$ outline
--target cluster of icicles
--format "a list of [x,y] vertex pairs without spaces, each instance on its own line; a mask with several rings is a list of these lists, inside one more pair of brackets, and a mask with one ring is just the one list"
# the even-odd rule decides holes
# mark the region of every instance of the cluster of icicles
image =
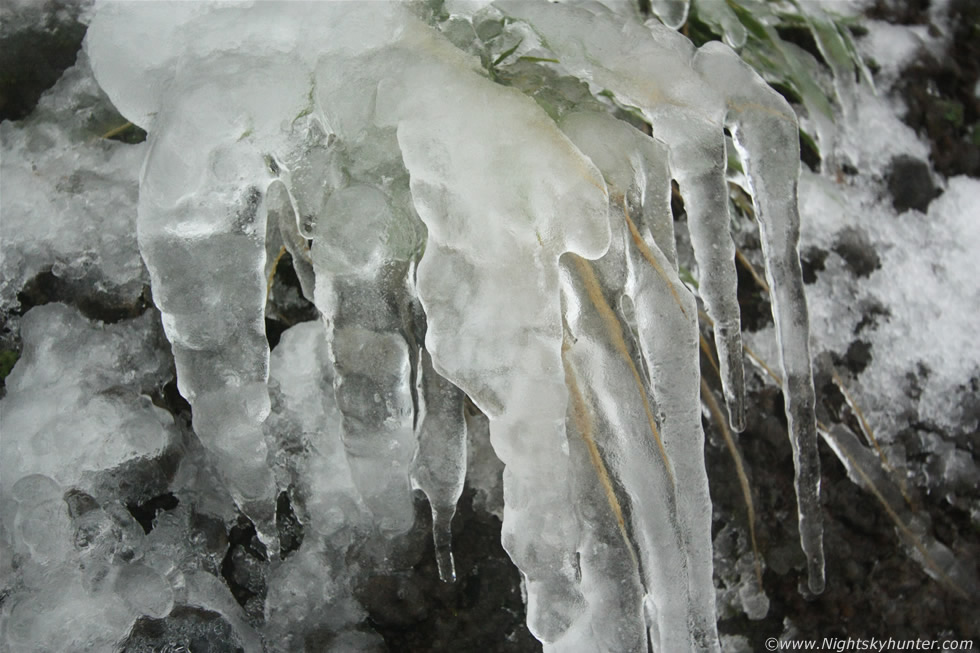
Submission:
[[[684,197],[704,305],[712,319],[732,426],[741,428],[745,411],[740,329],[726,184],[726,127],[744,164],[755,204],[777,328],[810,589],[819,592],[824,582],[807,316],[797,250],[798,131],[792,108],[720,42],[697,49],[676,32],[600,5],[502,1],[465,14],[427,13],[424,6],[383,3],[105,3],[98,5],[86,43],[97,77],[121,112],[151,135],[139,200],[139,243],[177,363],[179,389],[193,407],[194,428],[241,509],[268,543],[275,542],[275,484],[261,427],[270,411],[265,315],[268,279],[281,248],[288,249],[305,293],[323,316],[346,455],[354,480],[382,533],[400,533],[412,526],[412,487],[423,489],[431,504],[441,574],[453,578],[450,527],[466,468],[465,396],[490,418],[492,448],[505,464],[503,542],[526,581],[529,628],[551,651],[717,650],[708,486],[703,458],[696,301],[679,278],[669,196],[672,178]],[[474,52],[502,29],[521,36],[487,67]],[[653,138],[612,115],[610,97],[652,126]],[[510,63],[512,84],[500,83]]]

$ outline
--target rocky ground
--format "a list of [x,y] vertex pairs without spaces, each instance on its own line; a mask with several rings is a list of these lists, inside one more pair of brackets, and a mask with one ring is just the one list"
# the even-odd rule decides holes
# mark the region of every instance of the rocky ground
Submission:
[[[750,620],[740,606],[751,559],[745,509],[732,460],[714,425],[706,420],[722,635],[727,649],[761,651],[768,637],[980,638],[970,585],[930,577],[911,537],[901,537],[892,518],[874,494],[856,484],[826,441],[821,443],[827,590],[816,598],[801,591],[804,558],[798,544],[792,458],[779,390],[759,371],[752,372],[749,428],[738,438],[752,488],[759,548],[766,563],[763,579],[770,606],[765,618]],[[439,582],[429,537],[428,511],[420,499],[416,529],[405,540],[406,560],[418,561],[400,570],[370,576],[353,589],[370,625],[390,651],[533,651],[541,648],[525,627],[519,575],[499,545],[500,521],[488,510],[497,500],[483,483],[465,490],[453,528],[458,580],[452,586]],[[902,118],[928,146],[927,156],[896,155],[873,181],[897,212],[920,211],[924,219],[952,176],[980,176],[980,5],[970,0],[951,0],[946,25],[956,26],[941,51],[924,49],[881,89],[906,111]],[[887,435],[888,451],[901,449],[910,502],[893,510],[915,517],[923,541],[936,541],[963,563],[975,584],[974,562],[980,557],[978,476],[946,474],[950,449],[976,472],[979,377],[963,378],[957,424],[936,424],[913,414]],[[74,61],[84,30],[69,2],[33,31],[5,32],[0,45],[0,119],[21,120],[31,115],[38,98]],[[3,317],[4,377],[17,354],[19,318],[31,308],[56,301],[76,307],[88,318],[116,324],[153,309],[142,283],[121,295],[91,290],[43,268],[18,291],[19,309]],[[887,316],[887,308],[862,302],[855,326],[817,359],[817,387],[820,421],[860,432],[859,419],[833,378],[834,370],[849,388],[858,388],[877,353],[870,335]],[[244,517],[229,529],[218,520],[201,517],[189,527],[204,540],[218,572],[250,619],[261,619],[269,557]],[[194,652],[240,650],[227,620],[207,610],[178,606],[168,617],[140,619],[121,648],[126,651],[154,650],[179,639]],[[170,451],[160,456],[151,467],[119,471],[113,479],[132,516],[147,533],[156,526],[155,518],[178,509],[179,499],[167,489],[181,454]],[[882,266],[874,241],[857,229],[839,234],[831,247],[804,244],[804,273],[812,287],[834,262],[857,282]],[[875,0],[866,11],[873,20],[940,31],[928,1]],[[770,324],[767,301],[746,268],[741,268],[740,287],[745,326],[762,333]],[[153,400],[181,425],[184,450],[194,448],[187,407],[171,378],[160,378]],[[313,317],[312,307],[294,301],[266,324],[273,345],[287,326]],[[279,504],[279,526],[285,554],[302,540],[302,529],[284,492]],[[930,370],[909,367],[905,392],[913,405]],[[864,172],[845,160],[831,173],[845,185]],[[313,634],[305,642],[311,651],[330,646],[332,636]],[[284,295],[296,281],[281,273],[276,282]],[[494,470],[474,461],[473,475],[493,475]],[[87,499],[76,496],[73,509],[84,515]],[[741,243],[750,259],[756,256],[751,238]],[[140,134],[129,130],[119,137],[138,142]],[[892,490],[881,488],[888,500],[896,496]]]

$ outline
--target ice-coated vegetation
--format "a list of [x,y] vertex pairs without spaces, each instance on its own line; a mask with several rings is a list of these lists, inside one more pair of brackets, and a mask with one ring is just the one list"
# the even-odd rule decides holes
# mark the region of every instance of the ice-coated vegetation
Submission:
[[[850,33],[824,16],[820,3],[698,0],[567,2],[132,3],[16,0],[2,9],[0,50],[19,29],[59,37],[48,21],[81,19],[90,26],[87,47],[27,118],[0,123],[0,649],[14,651],[230,651],[541,650],[519,622],[524,617],[547,651],[757,650],[764,638],[886,633],[955,631],[970,637],[976,582],[976,348],[978,180],[935,177],[915,202],[891,205],[894,161],[926,160],[927,149],[883,96],[851,83]],[[822,581],[812,390],[796,240],[797,125],[790,107],[717,41],[698,49],[636,7],[641,6],[698,43],[719,37],[797,104],[804,146],[818,145],[824,164],[800,177],[801,231],[817,382],[829,559],[827,591],[812,598]],[[938,50],[951,26],[934,2],[938,30],[869,23],[858,45],[875,61],[878,89],[895,83],[918,44]],[[786,14],[815,38],[809,53],[775,27]],[[744,520],[736,469],[758,500]],[[795,446],[802,527],[795,516],[790,450]],[[785,385],[792,445],[776,391],[765,383]],[[524,578],[499,556],[499,521],[504,517],[503,542]],[[474,546],[474,519],[493,525]],[[739,257],[740,329],[732,258]],[[838,74],[824,80],[815,52]],[[713,397],[717,380],[732,415]],[[832,98],[845,108],[834,126]]]
[[[680,277],[670,200],[672,179],[684,200],[704,307],[712,322],[732,428],[741,430],[746,413],[741,334],[726,176],[729,146],[736,148],[752,192],[772,301],[796,474],[800,532],[812,592],[824,585],[814,402],[806,308],[797,244],[798,126],[792,108],[724,44],[700,47],[656,21],[644,23],[629,3],[501,3],[97,3],[85,46],[97,82],[122,114],[149,134],[139,185],[137,241],[175,358],[179,391],[193,408],[193,428],[218,479],[202,479],[206,465],[180,467],[186,483],[229,494],[273,556],[279,549],[276,500],[289,485],[299,498],[308,539],[268,577],[267,645],[284,647],[329,609],[332,629],[341,633],[363,618],[345,580],[357,573],[339,553],[352,528],[376,533],[376,558],[388,558],[385,542],[412,527],[414,487],[429,497],[440,576],[454,580],[451,521],[466,473],[467,398],[488,418],[492,447],[504,466],[503,543],[525,579],[528,626],[550,651],[718,650],[709,499],[701,423],[698,305]],[[179,511],[155,526],[137,563],[128,542],[140,534],[129,515],[75,494],[65,515],[51,507],[90,470],[111,467],[96,447],[69,465],[57,456],[3,456],[4,524],[13,525],[17,553],[28,558],[22,590],[6,618],[5,640],[14,649],[58,648],[58,641],[103,646],[115,640],[109,630],[34,633],[39,606],[60,605],[54,594],[95,596],[88,619],[127,628],[135,617],[157,618],[188,602],[227,616],[247,651],[261,646],[230,608],[229,592],[202,570],[178,575],[165,534],[195,515]],[[48,419],[126,421],[130,442],[102,441],[107,456],[165,458],[177,435],[140,396],[140,369],[127,367],[128,352],[155,335],[149,320],[102,329],[63,307],[34,310],[23,319],[40,343],[43,330],[79,330],[107,353],[98,371],[80,359],[53,379],[43,348],[26,337],[23,360],[9,379],[3,430],[17,433],[16,451],[35,451],[58,428],[33,421],[37,408],[18,397],[63,387]],[[264,323],[270,288],[283,252],[289,253],[304,294],[317,307],[323,323],[290,329],[271,355]],[[667,24],[683,24],[686,2],[653,3]],[[377,645],[372,636],[352,629],[337,643],[357,651]],[[71,392],[94,391],[101,399],[73,412]],[[130,175],[136,149],[105,157]],[[84,547],[41,532],[51,528],[85,538]],[[57,583],[41,567],[54,560],[64,569]],[[291,433],[295,446],[269,449]]]
[[[450,522],[465,474],[464,394],[489,417],[492,447],[504,464],[504,544],[526,581],[529,628],[555,650],[659,650],[717,649],[708,492],[702,452],[696,303],[678,276],[669,194],[673,178],[684,197],[705,306],[712,320],[732,426],[740,430],[745,410],[740,331],[726,177],[726,126],[746,168],[766,256],[796,468],[801,532],[813,592],[824,586],[818,471],[806,308],[797,249],[798,124],[790,107],[726,46],[713,42],[696,51],[687,39],[658,23],[644,23],[628,9],[506,1],[480,8],[463,2],[443,14],[418,6],[383,3],[242,4],[106,3],[98,5],[86,42],[96,78],[123,115],[149,132],[149,147],[140,182],[138,241],[176,361],[179,390],[193,407],[194,427],[222,480],[269,548],[276,550],[275,505],[278,489],[264,433],[270,419],[269,352],[264,323],[269,282],[283,247],[290,253],[304,290],[323,316],[323,342],[307,354],[322,357],[335,423],[310,423],[308,432],[339,433],[355,495],[383,537],[411,527],[413,483],[430,498],[441,575],[453,579]],[[493,55],[489,70],[478,57],[488,36],[513,35],[513,47]],[[318,506],[316,462],[312,456],[296,470]],[[627,105],[652,126],[652,137],[612,114]],[[305,402],[326,400],[307,391]]]

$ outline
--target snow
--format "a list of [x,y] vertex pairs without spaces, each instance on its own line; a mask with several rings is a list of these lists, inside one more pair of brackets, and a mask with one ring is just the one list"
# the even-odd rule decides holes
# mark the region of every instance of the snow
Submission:
[[[912,208],[898,215],[881,183],[890,163],[899,155],[928,160],[928,146],[898,118],[903,108],[887,94],[887,84],[875,95],[861,87],[856,116],[840,127],[840,150],[862,172],[841,183],[806,172],[801,181],[800,204],[803,217],[802,247],[815,246],[831,252],[815,284],[806,288],[814,322],[812,331],[816,351],[843,352],[856,334],[870,343],[873,356],[869,368],[860,374],[855,391],[877,437],[888,442],[910,420],[905,408],[912,404],[912,419],[952,433],[976,428],[976,416],[969,414],[970,383],[980,371],[980,356],[971,336],[980,290],[976,252],[980,246],[980,223],[977,219],[980,181],[962,176],[943,181],[943,194],[931,202],[925,214]],[[897,27],[871,22],[869,35],[863,45],[871,56],[884,61],[898,50],[911,52],[922,40],[913,27],[896,36]],[[856,279],[833,248],[843,233],[857,234],[876,253],[880,266],[864,278]],[[881,306],[886,313],[871,329],[859,326],[868,306]],[[921,396],[909,400],[909,372],[921,370],[914,383],[921,388]],[[886,72],[885,80],[897,81]]]

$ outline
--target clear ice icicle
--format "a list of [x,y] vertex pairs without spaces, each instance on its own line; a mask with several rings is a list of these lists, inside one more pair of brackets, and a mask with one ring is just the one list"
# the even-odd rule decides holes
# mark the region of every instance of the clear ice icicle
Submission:
[[[637,214],[630,216],[627,198],[638,195],[641,187],[650,198],[667,198],[666,150],[624,123],[604,115],[574,114],[560,124],[584,153],[599,164],[615,200],[611,214],[623,216],[615,224],[613,244],[605,257],[592,264],[579,259],[570,276],[574,277],[583,310],[567,312],[576,343],[569,350],[580,362],[578,368],[605,370],[604,374],[587,374],[598,423],[596,439],[608,453],[609,465],[632,502],[630,540],[635,542],[647,594],[654,650],[718,650],[710,539],[711,506],[703,455],[703,437],[698,389],[699,383],[697,314],[695,300],[678,278],[675,263],[641,235],[647,224],[659,224],[671,219],[667,201],[652,201],[636,206]],[[617,314],[612,307],[628,304],[636,345],[628,344],[623,310]],[[626,409],[631,395],[645,410]],[[630,380],[621,388],[609,387],[613,379]],[[613,418],[612,414],[637,414],[631,425],[625,416]],[[587,317],[590,305],[595,314],[591,328]],[[588,340],[595,339],[590,355],[585,354]]]
[[[386,124],[397,124],[398,142],[409,173],[414,206],[428,229],[428,242],[418,270],[418,292],[428,319],[425,347],[431,352],[434,369],[465,391],[491,419],[491,442],[505,467],[503,544],[526,578],[529,629],[544,642],[559,639],[585,608],[575,569],[574,547],[579,537],[579,524],[569,509],[569,475],[565,423],[568,397],[561,363],[562,321],[559,299],[558,256],[569,250],[595,257],[605,251],[609,237],[607,198],[601,176],[529,98],[476,75],[473,60],[453,53],[440,60],[415,53],[413,66],[383,86],[377,104],[388,108]],[[410,36],[424,41],[426,53],[445,49],[434,37],[422,32]]]
[[[263,323],[266,298],[265,206],[258,186],[263,176],[260,168],[247,169],[248,163],[259,164],[261,158],[247,146],[210,151],[194,150],[204,154],[195,161],[181,145],[181,139],[197,127],[191,118],[179,112],[183,126],[155,134],[144,174],[143,186],[156,192],[141,192],[139,210],[139,243],[151,277],[154,301],[161,313],[176,361],[180,391],[192,405],[194,427],[240,507],[253,521],[266,544],[275,543],[275,483],[268,464],[262,423],[271,409],[266,384],[269,352]],[[197,162],[209,188],[192,199],[183,198],[183,188],[167,177],[172,166],[185,166],[192,169]],[[246,167],[242,172],[258,184],[223,183],[207,172],[208,164]]]
[[426,495],[431,506],[433,537],[440,579],[452,583],[456,578],[452,549],[451,523],[456,511],[456,506],[463,489],[466,472],[466,425],[463,409],[464,393],[436,372],[433,368],[430,354],[423,348],[420,353],[418,391],[421,418],[418,425],[418,449],[414,463],[413,480]]
[[708,43],[699,52],[694,64],[707,80],[727,92],[729,113],[726,119],[746,170],[760,232],[779,350],[787,419],[794,457],[801,543],[808,560],[809,589],[818,594],[824,587],[824,562],[820,497],[820,469],[814,408],[815,400],[809,345],[809,320],[798,249],[800,222],[798,206],[799,142],[796,117],[788,103],[727,47]]
[[402,533],[415,522],[409,473],[416,446],[410,349],[401,329],[410,309],[405,299],[406,281],[410,268],[407,261],[397,259],[383,236],[392,230],[392,223],[398,219],[388,197],[379,189],[364,185],[351,185],[333,192],[316,218],[312,259],[317,279],[315,299],[326,326],[330,357],[334,366],[334,389],[341,416],[341,432],[353,479],[384,533]]
[[728,231],[724,125],[729,125],[748,168],[761,231],[784,370],[784,391],[796,467],[801,539],[809,561],[810,590],[818,592],[823,588],[822,530],[819,507],[819,473],[808,340],[808,321],[797,247],[799,227],[797,202],[798,138],[796,118],[787,104],[724,44],[708,43],[697,53],[686,39],[660,25],[640,25],[597,8],[592,12],[576,7],[516,2],[498,2],[503,11],[528,21],[549,45],[564,69],[589,80],[595,87],[612,91],[620,101],[639,108],[653,127],[654,135],[668,145],[672,173],[678,179],[688,210],[689,226],[701,272],[701,294],[713,319],[722,372],[722,379],[733,427],[741,428],[744,415],[744,386],[738,311],[735,293],[734,249]]

